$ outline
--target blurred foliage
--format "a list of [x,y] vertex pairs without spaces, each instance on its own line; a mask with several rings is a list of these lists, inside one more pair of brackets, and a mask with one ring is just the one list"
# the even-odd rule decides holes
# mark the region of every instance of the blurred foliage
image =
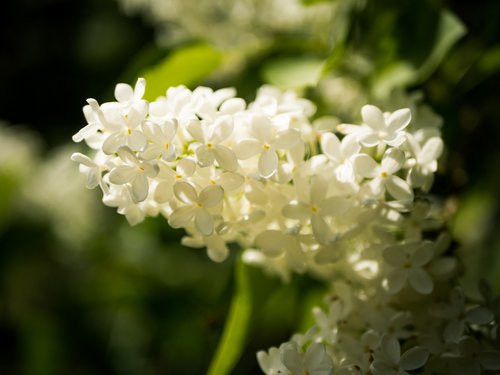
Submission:
[[[360,106],[368,102],[387,107],[410,101],[402,89],[423,94],[425,100],[442,118],[447,151],[433,191],[441,197],[453,218],[450,226],[469,270],[464,279],[472,292],[479,277],[487,277],[500,292],[499,186],[500,140],[500,3],[496,1],[413,1],[337,0],[337,21],[327,36],[302,33],[276,34],[250,46],[216,46],[199,37],[158,47],[154,42],[154,30],[139,18],[125,17],[112,0],[25,0],[7,3],[0,15],[0,95],[0,118],[14,124],[25,124],[35,130],[28,134],[13,126],[1,127],[0,144],[0,374],[205,374],[216,351],[234,351],[225,367],[241,375],[258,373],[254,352],[287,339],[295,329],[308,326],[310,307],[320,303],[321,285],[309,277],[296,277],[287,286],[255,269],[245,268],[246,281],[234,274],[239,252],[222,264],[210,263],[203,250],[181,248],[179,244],[182,233],[170,229],[161,217],[132,228],[112,210],[101,205],[98,192],[86,191],[76,167],[64,163],[74,149],[62,147],[85,122],[80,112],[87,96],[110,101],[116,81],[133,82],[139,74],[148,77],[147,97],[160,96],[168,85],[234,86],[248,100],[257,87],[265,83],[299,89],[318,103],[318,115],[333,114],[341,121],[356,121]],[[222,329],[228,315],[248,322],[234,331]],[[236,336],[241,348],[230,342]],[[317,0],[303,2],[313,7]],[[222,336],[224,346],[216,348]]]

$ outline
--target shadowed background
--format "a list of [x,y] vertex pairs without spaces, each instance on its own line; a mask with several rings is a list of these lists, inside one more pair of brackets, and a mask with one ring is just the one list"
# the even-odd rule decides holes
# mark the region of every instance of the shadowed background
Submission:
[[[89,96],[102,102],[111,100],[116,82],[134,83],[137,75],[192,39],[172,37],[172,43],[157,44],[155,29],[139,15],[126,15],[114,0],[21,0],[6,2],[0,15],[0,119],[3,123],[0,150],[0,374],[196,374],[205,372],[218,342],[231,297],[234,257],[222,264],[210,263],[202,249],[184,249],[178,244],[183,233],[169,229],[164,219],[150,219],[133,229],[114,210],[101,206],[99,192],[81,191],[84,181],[75,179],[75,166],[67,159],[74,148],[68,145],[72,135],[86,123],[80,110]],[[417,61],[426,55],[433,38],[434,8],[448,8],[464,23],[468,31],[448,53],[429,77],[408,87],[422,91],[426,101],[444,120],[443,132],[447,149],[433,192],[447,199],[446,203],[454,217],[451,228],[469,270],[464,279],[472,291],[479,276],[487,277],[500,292],[499,187],[500,143],[500,2],[424,1],[418,10],[410,1],[388,1],[384,7],[370,1],[353,16],[348,38],[353,48],[376,44],[374,59],[381,62],[386,51]],[[299,276],[286,286],[255,271],[254,279],[262,290],[272,290],[272,297],[262,302],[248,346],[236,369],[239,374],[256,374],[255,351],[283,341],[301,322],[302,313],[311,306],[302,296],[312,299],[321,287],[314,280]],[[298,54],[309,55],[321,50],[323,41],[278,36],[272,44],[237,71],[241,74],[196,81],[216,86],[235,85],[244,96],[267,80],[266,61]]]

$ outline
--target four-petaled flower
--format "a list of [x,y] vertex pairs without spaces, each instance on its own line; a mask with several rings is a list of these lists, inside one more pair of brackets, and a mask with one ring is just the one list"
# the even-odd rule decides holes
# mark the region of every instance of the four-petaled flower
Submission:
[[212,215],[208,210],[218,205],[222,202],[224,194],[222,187],[218,185],[210,185],[206,187],[198,194],[193,186],[187,182],[179,181],[174,186],[174,194],[177,199],[184,204],[174,210],[170,216],[168,221],[170,226],[174,228],[184,227],[194,218],[195,227],[203,235],[208,236],[212,234],[214,229],[214,220]]

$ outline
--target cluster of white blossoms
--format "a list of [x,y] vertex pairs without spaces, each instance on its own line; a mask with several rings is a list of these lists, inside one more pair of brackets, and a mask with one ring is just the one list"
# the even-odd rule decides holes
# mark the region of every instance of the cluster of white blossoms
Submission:
[[309,121],[316,109],[312,102],[268,86],[259,89],[255,100],[249,105],[230,88],[215,90],[202,86],[192,91],[183,86],[169,88],[165,95],[152,102],[142,99],[146,82],[140,78],[134,88],[126,84],[118,84],[115,91],[116,101],[102,104],[90,98],[84,110],[88,124],[73,137],[76,142],[85,141],[95,152],[91,157],[76,152],[72,157],[87,176],[87,188],[102,188],[104,204],[114,207],[134,225],[148,216],[164,215],[171,227],[185,229],[184,245],[205,248],[213,261],[222,261],[228,256],[228,243],[238,243],[244,250],[244,259],[286,279],[293,273],[311,272],[333,287],[324,308],[314,308],[315,326],[305,335],[297,335],[282,346],[258,353],[259,364],[266,374],[362,374],[407,374],[413,372],[435,374],[475,374],[484,369],[500,370],[500,352],[490,351],[497,329],[492,308],[472,306],[465,300],[461,289],[455,286],[458,267],[446,234],[438,234],[443,224],[440,208],[425,197],[431,186],[444,145],[436,127],[412,127],[410,109],[400,109],[387,114],[371,104],[361,108],[362,125],[344,124],[337,126],[326,118]]
[[[340,23],[344,23],[345,11],[357,1],[346,0],[331,2],[320,2],[305,5],[301,0],[242,0],[238,1],[224,0],[207,0],[203,1],[189,0],[118,0],[125,12],[133,14],[142,13],[156,26],[159,32],[160,42],[171,43],[174,37],[193,37],[208,41],[216,45],[227,47],[254,44],[284,34],[314,37],[322,36],[326,39],[329,31]],[[210,23],[209,29],[205,26]]]

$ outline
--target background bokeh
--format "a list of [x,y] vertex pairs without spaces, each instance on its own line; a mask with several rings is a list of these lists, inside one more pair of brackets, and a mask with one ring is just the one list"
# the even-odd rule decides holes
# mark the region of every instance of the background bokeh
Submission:
[[[182,232],[171,230],[163,218],[151,219],[131,228],[123,217],[101,204],[99,192],[85,190],[83,178],[68,157],[79,147],[71,144],[71,136],[86,123],[80,110],[89,96],[102,102],[112,100],[116,82],[134,83],[137,76],[145,72],[153,89],[171,84],[234,86],[247,100],[263,82],[299,88],[318,103],[320,114],[335,113],[341,121],[355,120],[360,107],[368,101],[387,106],[409,97],[401,91],[417,92],[443,121],[442,130],[447,147],[433,192],[442,199],[450,217],[450,227],[467,269],[462,280],[472,295],[478,278],[485,277],[500,292],[500,172],[500,3],[496,1],[385,1],[302,1],[306,4],[337,7],[309,28],[317,12],[295,8],[289,0],[289,12],[272,12],[249,0],[241,9],[213,1],[218,7],[194,9],[196,1],[162,1],[166,3],[183,3],[186,7],[158,18],[136,1],[88,0],[7,0],[0,17],[0,374],[200,374],[206,371],[221,334],[234,286],[234,256],[220,265],[209,261],[203,249],[186,249],[179,245]],[[295,277],[288,285],[252,269],[252,279],[261,294],[255,297],[255,309],[247,347],[234,373],[258,374],[255,351],[286,340],[292,331],[308,325],[302,321],[322,286],[309,277]],[[442,14],[454,14],[450,28],[462,25],[467,34],[441,32]],[[330,67],[316,88],[307,88],[320,60]],[[183,66],[186,55],[197,64]]]

